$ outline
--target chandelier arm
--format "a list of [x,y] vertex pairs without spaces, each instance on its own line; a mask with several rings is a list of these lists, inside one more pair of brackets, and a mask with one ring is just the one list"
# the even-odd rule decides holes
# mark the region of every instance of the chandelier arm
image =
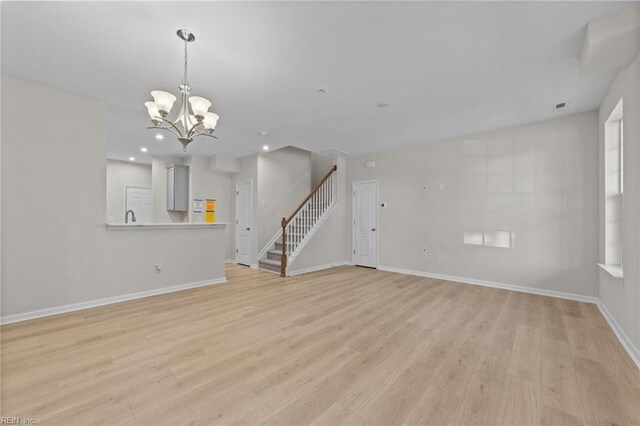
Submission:
[[199,134],[194,135],[194,137],[199,136],[203,136],[212,137],[210,138],[218,139],[218,137],[214,135],[206,133],[197,133]]
[[170,132],[179,138],[183,136],[179,134],[169,127],[155,126],[150,126],[152,127],[147,127],[147,129],[153,129],[169,131]]
[[[177,132],[178,137],[183,137],[183,133],[180,130],[174,123],[167,119],[162,117],[156,117],[159,118],[166,123],[170,125],[171,128],[175,129],[175,132]],[[169,127],[158,127],[161,128],[169,130]]]
[[188,137],[190,137],[194,135],[202,134],[204,133],[197,129],[197,126],[201,125],[205,125],[204,124],[203,122],[198,122],[192,126],[188,133]]

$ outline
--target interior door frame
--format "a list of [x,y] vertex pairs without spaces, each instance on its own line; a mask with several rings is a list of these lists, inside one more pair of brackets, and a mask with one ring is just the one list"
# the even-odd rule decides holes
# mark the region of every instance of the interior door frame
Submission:
[[379,192],[380,185],[379,184],[379,179],[375,179],[371,180],[353,181],[352,183],[352,218],[351,222],[352,232],[352,259],[351,261],[352,265],[356,265],[355,261],[356,239],[356,228],[355,223],[356,219],[355,190],[356,185],[360,184],[375,183],[376,204],[375,206],[376,212],[376,235],[375,239],[376,243],[375,270],[379,265],[379,251],[380,247],[379,240],[379,230],[380,210],[379,205],[380,201]]
[[[143,189],[148,190],[152,192],[152,197],[151,204],[152,216],[150,219],[150,223],[153,223],[153,211],[154,203],[153,196],[152,187],[150,187],[139,185],[133,185],[125,184],[123,185],[124,209],[124,214],[126,217],[126,212],[128,211],[127,206],[127,192],[128,188],[137,189]],[[124,221],[124,216],[123,219]]]
[[[253,187],[252,178],[247,180],[241,181],[236,182],[236,189],[235,222],[235,249],[236,249],[234,258],[236,263],[238,263],[238,241],[239,237],[238,218],[238,203],[239,185],[249,184],[249,202],[251,207],[250,222],[251,232],[253,232]],[[252,233],[249,240],[250,246],[250,252],[248,266],[251,266],[251,254],[253,242],[253,235]]]

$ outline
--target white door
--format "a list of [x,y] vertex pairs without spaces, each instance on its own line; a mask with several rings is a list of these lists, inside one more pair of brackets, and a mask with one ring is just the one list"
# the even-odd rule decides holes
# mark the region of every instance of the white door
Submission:
[[[127,212],[131,210],[135,216],[135,224],[147,224],[152,222],[153,206],[153,197],[151,188],[127,186],[125,188],[125,209],[124,213],[126,221]],[[133,223],[133,215],[129,212],[128,219],[128,223]]]
[[355,265],[377,268],[377,258],[378,194],[378,185],[377,181],[369,181],[367,182],[357,182],[353,184],[353,211],[354,215],[353,250],[353,260]]
[[252,209],[252,186],[251,181],[236,184],[236,260],[238,264],[250,265],[251,257],[251,239]]

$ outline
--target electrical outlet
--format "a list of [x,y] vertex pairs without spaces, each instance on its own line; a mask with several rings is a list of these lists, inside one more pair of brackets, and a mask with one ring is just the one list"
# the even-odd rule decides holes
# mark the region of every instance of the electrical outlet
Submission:
[[442,262],[444,261],[444,256],[443,254],[439,254],[438,257],[439,261]]
[[427,253],[428,249],[427,247],[423,247],[423,253]]
[[157,273],[161,272],[161,265],[159,264],[155,264],[155,272]]
[[423,254],[423,258],[424,260],[428,260],[428,256],[426,252],[424,253]]
[[442,183],[441,182],[438,186],[438,191],[442,192],[445,191],[445,185]]
[[423,191],[426,191],[424,192],[428,191],[428,185],[423,185]]

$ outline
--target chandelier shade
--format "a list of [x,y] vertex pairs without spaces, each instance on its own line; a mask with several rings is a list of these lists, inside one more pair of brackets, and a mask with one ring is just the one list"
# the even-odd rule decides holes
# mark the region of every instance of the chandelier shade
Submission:
[[189,102],[194,115],[197,117],[199,116],[204,118],[208,111],[209,107],[211,107],[211,102],[204,98],[195,96],[189,97]]
[[144,103],[147,108],[148,112],[148,113],[151,119],[155,124],[158,124],[162,121],[157,119],[160,115],[159,110],[155,102],[149,101]]
[[156,90],[151,92],[152,97],[154,98],[154,102],[156,105],[160,113],[166,113],[167,116],[177,98],[170,93],[162,91]]
[[205,116],[203,122],[204,120],[204,125],[206,130],[211,130],[215,129],[219,116],[216,114],[211,112],[207,112]]
[[183,145],[183,150],[186,151],[187,145],[197,136],[217,137],[212,134],[215,129],[219,116],[208,109],[213,105],[210,101],[202,97],[190,96],[191,89],[187,79],[187,43],[195,41],[195,36],[187,30],[177,30],[178,37],[184,41],[184,78],[179,86],[180,92],[180,107],[175,120],[171,121],[168,117],[177,97],[167,91],[155,90],[150,93],[154,101],[144,102],[153,125],[147,129],[157,129],[169,131],[174,134]]

